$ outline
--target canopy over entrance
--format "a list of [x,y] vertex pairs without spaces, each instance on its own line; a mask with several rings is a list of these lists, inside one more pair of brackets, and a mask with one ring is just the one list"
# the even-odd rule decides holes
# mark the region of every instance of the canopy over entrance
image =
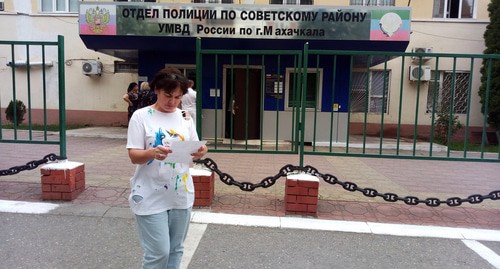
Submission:
[[202,38],[203,49],[250,50],[281,49],[302,49],[306,41],[311,49],[339,50],[388,51],[400,52],[406,50],[410,36],[410,8],[353,6],[345,7],[307,6],[285,6],[187,4],[117,3],[80,2],[80,13],[79,28],[81,38],[88,48],[125,59],[136,57],[141,50],[152,51],[195,52],[195,38]]

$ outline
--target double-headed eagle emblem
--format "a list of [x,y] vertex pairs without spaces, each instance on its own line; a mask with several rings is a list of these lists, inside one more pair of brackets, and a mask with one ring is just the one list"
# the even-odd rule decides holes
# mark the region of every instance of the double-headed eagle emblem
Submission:
[[103,32],[107,30],[107,26],[106,25],[110,20],[110,13],[107,9],[96,7],[95,9],[93,8],[87,10],[86,13],[86,21],[89,25],[89,29],[93,32],[98,34]]

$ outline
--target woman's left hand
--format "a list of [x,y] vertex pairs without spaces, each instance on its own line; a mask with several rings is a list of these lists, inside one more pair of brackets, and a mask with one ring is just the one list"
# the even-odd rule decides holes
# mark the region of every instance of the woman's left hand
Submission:
[[204,145],[200,147],[197,152],[191,154],[192,157],[193,155],[193,160],[197,160],[203,157],[208,151],[208,149],[206,145]]

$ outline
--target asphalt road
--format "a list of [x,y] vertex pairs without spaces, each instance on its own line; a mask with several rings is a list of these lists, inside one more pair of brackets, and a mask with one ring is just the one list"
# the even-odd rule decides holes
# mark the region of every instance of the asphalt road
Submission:
[[1,245],[0,258],[1,262],[0,268],[35,268],[42,269],[95,268],[140,268],[141,260],[141,250],[135,235],[134,219],[118,218],[106,218],[81,216],[24,214],[0,213],[0,239]]
[[[223,225],[209,225],[191,261],[189,268],[267,268],[271,269],[284,268],[385,268],[495,268],[465,245],[461,240],[453,239],[405,237],[324,231],[285,229],[277,229]],[[491,244],[499,248],[500,242]]]
[[[500,250],[500,242],[424,237],[414,237],[331,231],[211,224],[203,224],[193,223],[186,244],[186,252],[183,268],[195,269],[224,268],[350,268],[500,268],[499,256]],[[140,264],[142,252],[137,241],[134,220],[129,217],[112,217],[53,214],[0,213],[0,268],[37,268],[41,269],[74,268],[140,268]],[[479,251],[484,246],[489,252]]]

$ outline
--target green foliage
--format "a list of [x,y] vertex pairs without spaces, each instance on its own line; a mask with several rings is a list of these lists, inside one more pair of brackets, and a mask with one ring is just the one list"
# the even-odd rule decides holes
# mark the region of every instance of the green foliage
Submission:
[[[487,121],[491,126],[497,130],[500,130],[500,60],[496,59],[491,61],[491,68],[488,100],[486,100],[487,94],[486,95],[489,61],[487,60],[483,61],[483,65],[481,69],[481,81],[482,83],[479,90],[479,94],[481,98],[482,112],[486,113],[486,101],[488,101],[487,113]],[[491,0],[488,7],[490,22],[484,34],[485,44],[486,48],[484,52],[486,54],[500,54],[500,0]]]
[[[20,100],[16,100],[16,106],[15,104],[16,113],[14,114],[14,104],[13,100],[11,100],[5,111],[6,117],[6,119],[10,121],[13,124],[19,125],[20,124],[24,121],[24,116],[26,113],[26,107],[22,101]],[[14,118],[14,115],[15,115],[16,118]]]
[[[437,115],[437,118],[435,122],[435,132],[434,136],[436,142],[444,144],[448,144],[448,142],[458,130],[464,127],[463,126],[458,119],[458,116],[454,116],[451,118],[448,110],[447,112],[446,109],[442,109]],[[451,137],[448,137],[450,126],[451,128]],[[451,121],[451,127],[450,124],[450,119]]]
[[468,144],[466,150],[464,144],[464,142],[451,142],[449,146],[450,150],[455,151],[462,151],[467,150],[465,151],[472,152],[490,152],[495,153],[499,152],[499,146],[497,145],[490,145],[472,144]]

